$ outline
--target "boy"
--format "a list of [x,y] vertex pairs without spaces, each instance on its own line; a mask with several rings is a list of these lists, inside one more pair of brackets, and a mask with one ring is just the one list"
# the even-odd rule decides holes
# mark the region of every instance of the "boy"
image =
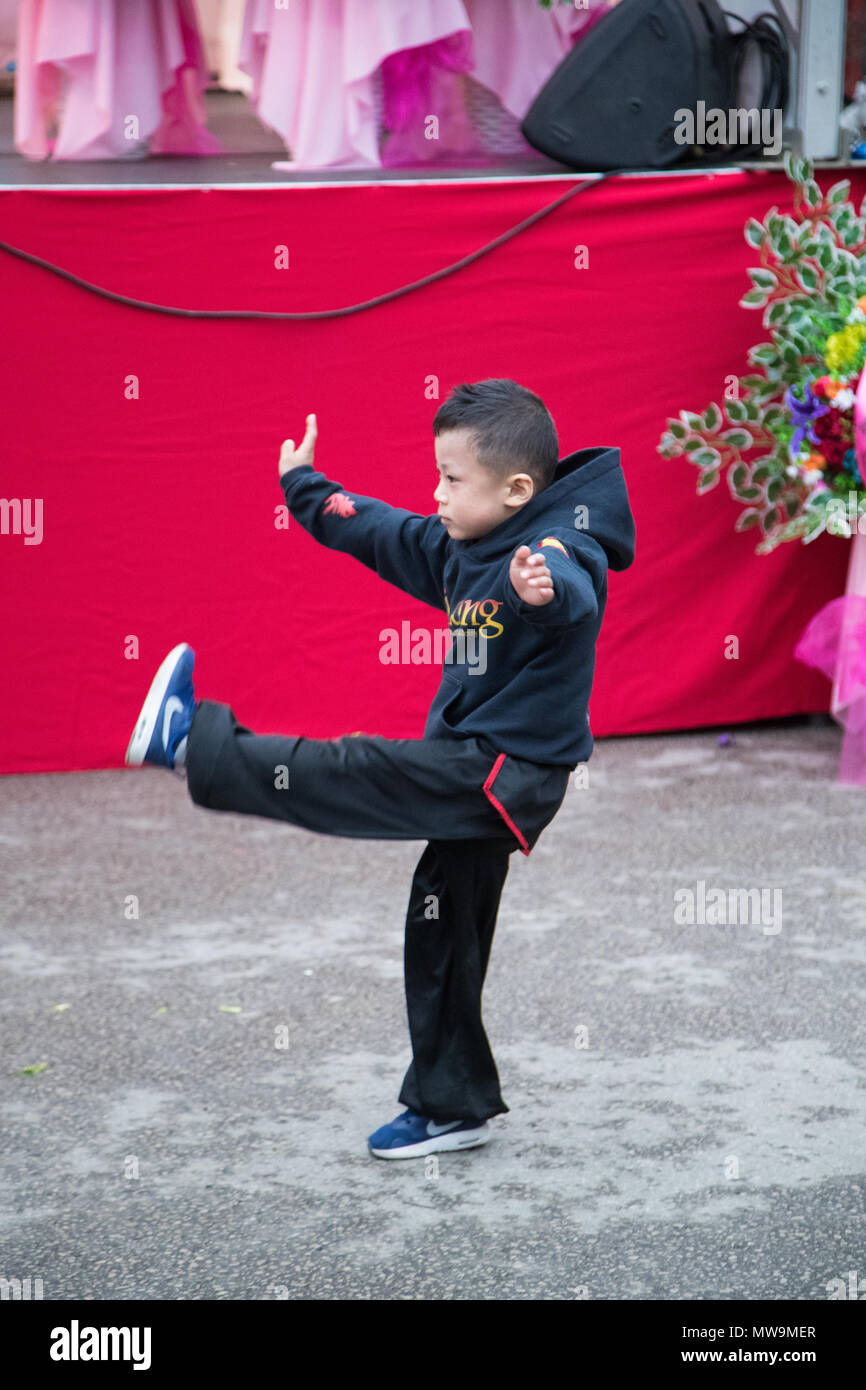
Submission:
[[[173,649],[158,670],[130,740],[125,762],[185,769],[192,801],[204,807],[280,819],[319,833],[355,838],[428,840],[414,874],[405,923],[405,990],[413,1057],[397,1099],[408,1109],[368,1137],[369,1152],[379,1158],[406,1158],[477,1146],[490,1139],[489,1118],[508,1111],[481,1018],[481,996],[509,856],[518,848],[527,856],[564,799],[571,771],[593,751],[588,711],[598,633],[607,601],[607,569],[625,570],[634,560],[634,523],[616,447],[585,448],[561,461],[555,425],[541,398],[511,380],[494,379],[456,387],[434,416],[438,513],[425,517],[343,489],[313,468],[317,418],[310,414],[301,447],[286,439],[279,460],[280,483],[291,515],[322,544],[351,554],[390,583],[447,614],[453,641],[421,740],[352,735],[330,740],[256,735],[239,724],[229,706],[195,698],[192,682],[193,651],[185,642]],[[475,661],[467,633],[482,644],[484,661]]]

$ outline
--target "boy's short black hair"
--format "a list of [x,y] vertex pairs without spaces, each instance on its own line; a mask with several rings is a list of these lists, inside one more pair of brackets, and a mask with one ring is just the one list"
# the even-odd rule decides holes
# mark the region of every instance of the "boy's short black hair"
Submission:
[[437,411],[433,421],[434,437],[451,430],[465,429],[472,432],[471,445],[479,464],[503,478],[514,472],[526,472],[532,477],[536,494],[547,487],[552,480],[559,461],[559,442],[554,422],[544,402],[534,393],[510,379],[489,379],[474,383],[464,383],[455,387]]

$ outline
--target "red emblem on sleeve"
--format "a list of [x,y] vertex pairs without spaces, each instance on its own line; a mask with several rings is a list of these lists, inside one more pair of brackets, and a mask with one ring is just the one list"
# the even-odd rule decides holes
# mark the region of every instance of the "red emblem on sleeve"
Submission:
[[329,496],[324,505],[324,512],[338,515],[342,517],[347,517],[356,513],[355,502],[348,496],[340,491]]

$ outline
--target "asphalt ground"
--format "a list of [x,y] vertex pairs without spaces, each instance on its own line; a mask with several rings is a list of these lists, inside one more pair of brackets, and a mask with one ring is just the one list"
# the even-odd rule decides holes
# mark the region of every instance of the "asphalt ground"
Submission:
[[[366,1136],[402,1110],[395,1097],[410,1057],[402,979],[403,914],[421,842],[350,841],[193,805],[182,777],[152,768],[4,778],[0,787],[1,966],[3,974],[0,1276],[40,1281],[44,1300],[567,1300],[828,1300],[831,1280],[866,1275],[864,1252],[864,922],[863,789],[837,783],[840,730],[797,721],[735,729],[727,747],[715,731],[597,740],[585,787],[575,782],[530,857],[512,854],[484,995],[484,1016],[510,1113],[493,1119],[491,1143],[474,1150],[390,1163],[368,1155]],[[710,888],[764,890],[763,914],[722,923],[678,920],[677,902],[701,880]]]

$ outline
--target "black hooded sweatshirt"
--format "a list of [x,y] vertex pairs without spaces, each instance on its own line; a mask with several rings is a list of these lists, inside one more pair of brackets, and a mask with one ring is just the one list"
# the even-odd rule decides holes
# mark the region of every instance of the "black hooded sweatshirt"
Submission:
[[[635,559],[635,529],[618,447],[599,446],[577,451],[560,461],[551,484],[484,536],[466,541],[451,539],[437,514],[423,516],[350,491],[306,464],[285,472],[280,480],[290,514],[320,543],[352,555],[392,585],[448,614],[453,647],[444,657],[441,684],[428,712],[424,738],[483,737],[500,752],[539,763],[573,768],[590,757],[593,746],[588,709],[595,664],[595,646],[607,602],[607,570],[625,571]],[[544,554],[555,592],[548,604],[535,606],[522,601],[509,580],[509,566],[516,549],[524,544]]]

